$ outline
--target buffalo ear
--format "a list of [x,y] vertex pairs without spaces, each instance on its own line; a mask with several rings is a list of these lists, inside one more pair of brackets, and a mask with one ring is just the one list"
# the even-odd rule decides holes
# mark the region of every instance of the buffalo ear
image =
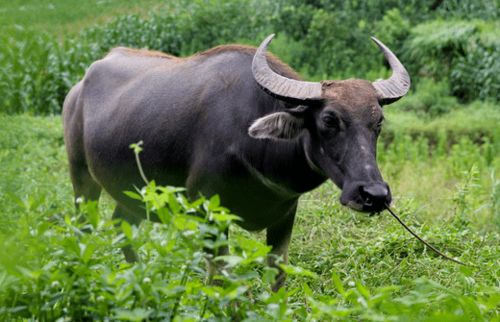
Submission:
[[275,139],[288,140],[296,138],[304,128],[304,119],[286,112],[277,112],[265,116],[255,120],[248,130],[249,135],[254,138],[261,139]]

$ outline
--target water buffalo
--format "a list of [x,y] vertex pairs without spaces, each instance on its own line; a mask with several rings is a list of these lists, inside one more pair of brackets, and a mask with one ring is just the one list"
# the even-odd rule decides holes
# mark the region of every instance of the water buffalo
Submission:
[[[397,58],[384,44],[373,38],[385,56],[393,72],[391,78],[373,82],[357,79],[303,82],[292,69],[265,51],[274,35],[270,35],[256,48],[238,45],[219,46],[186,58],[179,58],[158,52],[117,47],[102,59],[92,64],[81,81],[74,86],[67,96],[63,106],[64,135],[75,196],[97,201],[103,188],[118,202],[113,216],[137,224],[144,218],[143,209],[128,198],[122,192],[142,183],[130,144],[143,140],[141,159],[146,175],[158,183],[186,187],[188,196],[220,194],[222,204],[244,219],[240,226],[249,230],[267,229],[267,243],[272,246],[272,252],[287,260],[287,251],[299,197],[330,179],[342,190],[340,203],[359,211],[378,212],[391,200],[390,188],[383,180],[376,162],[376,143],[383,121],[382,105],[393,102],[407,93],[410,85],[409,75]],[[274,289],[281,287],[284,276],[280,274]],[[134,253],[125,251],[126,260],[135,260]]]

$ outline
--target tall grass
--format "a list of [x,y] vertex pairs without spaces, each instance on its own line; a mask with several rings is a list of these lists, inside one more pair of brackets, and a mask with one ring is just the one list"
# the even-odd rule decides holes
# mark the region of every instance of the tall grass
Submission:
[[15,35],[16,39],[22,37],[24,31],[43,31],[47,32],[58,39],[63,39],[76,35],[83,28],[97,24],[102,24],[108,22],[118,15],[127,14],[127,13],[144,14],[152,10],[164,9],[169,7],[168,2],[157,0],[88,0],[84,2],[80,2],[76,0],[12,0],[10,1],[3,1],[0,8],[0,24],[2,28],[0,31],[0,35]]
[[0,92],[2,96],[0,103],[2,111],[8,113],[15,113],[24,112],[36,114],[52,114],[59,113],[65,96],[69,90],[82,76],[90,61],[96,59],[96,50],[85,42],[67,41],[61,44],[54,40],[48,35],[26,32],[21,40],[14,39],[9,37],[4,37],[0,40],[6,45],[1,47],[0,52]]
[[[425,137],[432,146],[442,146],[446,150],[453,144],[465,137],[476,143],[491,142],[498,151],[499,146],[500,130],[497,125],[500,121],[500,112],[496,104],[481,102],[477,101],[467,105],[454,104],[449,106],[441,104],[452,97],[434,97],[433,102],[427,106],[425,102],[428,96],[427,92],[422,92],[409,96],[405,100],[384,108],[387,119],[386,129],[381,134],[382,143],[387,144],[395,135],[408,135],[414,138]],[[443,108],[446,112],[439,116],[433,116],[419,110],[419,107],[434,110]]]
[[452,94],[463,100],[469,101],[476,98],[484,99],[500,100],[500,77],[498,71],[500,67],[500,38],[495,34],[500,25],[497,21],[487,22],[480,20],[449,20],[445,21],[439,19],[418,25],[412,29],[409,40],[405,45],[406,55],[414,75],[421,74],[439,79],[449,79]]
[[121,46],[156,49],[176,55],[189,54],[222,43],[232,42],[252,36],[253,40],[258,35],[262,33],[264,15],[258,15],[250,22],[246,21],[246,17],[240,14],[241,10],[248,11],[265,10],[265,6],[257,6],[254,2],[238,1],[233,2],[215,1],[209,7],[204,1],[185,2],[185,7],[180,5],[162,14],[152,14],[146,19],[136,15],[127,15],[119,17],[102,27],[87,28],[76,37],[66,39],[60,42],[43,33],[27,31],[14,38],[6,36],[0,37],[0,41],[4,44],[0,49],[0,110],[9,113],[29,112],[35,114],[50,114],[60,112],[63,100],[72,85],[82,78],[85,70],[92,62],[103,57],[112,47]]

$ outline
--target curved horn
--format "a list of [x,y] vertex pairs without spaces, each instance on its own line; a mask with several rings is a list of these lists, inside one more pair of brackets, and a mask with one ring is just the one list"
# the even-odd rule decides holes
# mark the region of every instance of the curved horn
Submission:
[[392,70],[392,74],[390,78],[385,80],[378,80],[372,83],[378,94],[380,101],[389,103],[397,100],[406,94],[409,90],[411,83],[410,77],[407,71],[403,65],[398,59],[394,53],[375,37],[370,37],[382,51]]
[[321,83],[301,81],[287,78],[276,73],[270,68],[266,58],[266,51],[269,44],[272,40],[275,34],[271,34],[261,43],[254,56],[252,63],[252,72],[254,77],[258,84],[270,92],[274,94],[282,97],[303,100],[317,100],[321,99],[322,89]]

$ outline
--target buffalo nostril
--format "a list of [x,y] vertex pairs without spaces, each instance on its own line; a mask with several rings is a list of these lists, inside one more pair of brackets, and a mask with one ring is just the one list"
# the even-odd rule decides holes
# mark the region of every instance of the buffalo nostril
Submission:
[[388,189],[384,186],[386,185],[378,184],[372,184],[374,185],[365,186],[361,186],[361,191],[364,196],[369,197],[374,199],[378,199],[385,198],[388,194]]
[[371,184],[369,185],[361,186],[359,190],[365,207],[378,207],[386,203],[389,195],[389,190],[385,184]]

